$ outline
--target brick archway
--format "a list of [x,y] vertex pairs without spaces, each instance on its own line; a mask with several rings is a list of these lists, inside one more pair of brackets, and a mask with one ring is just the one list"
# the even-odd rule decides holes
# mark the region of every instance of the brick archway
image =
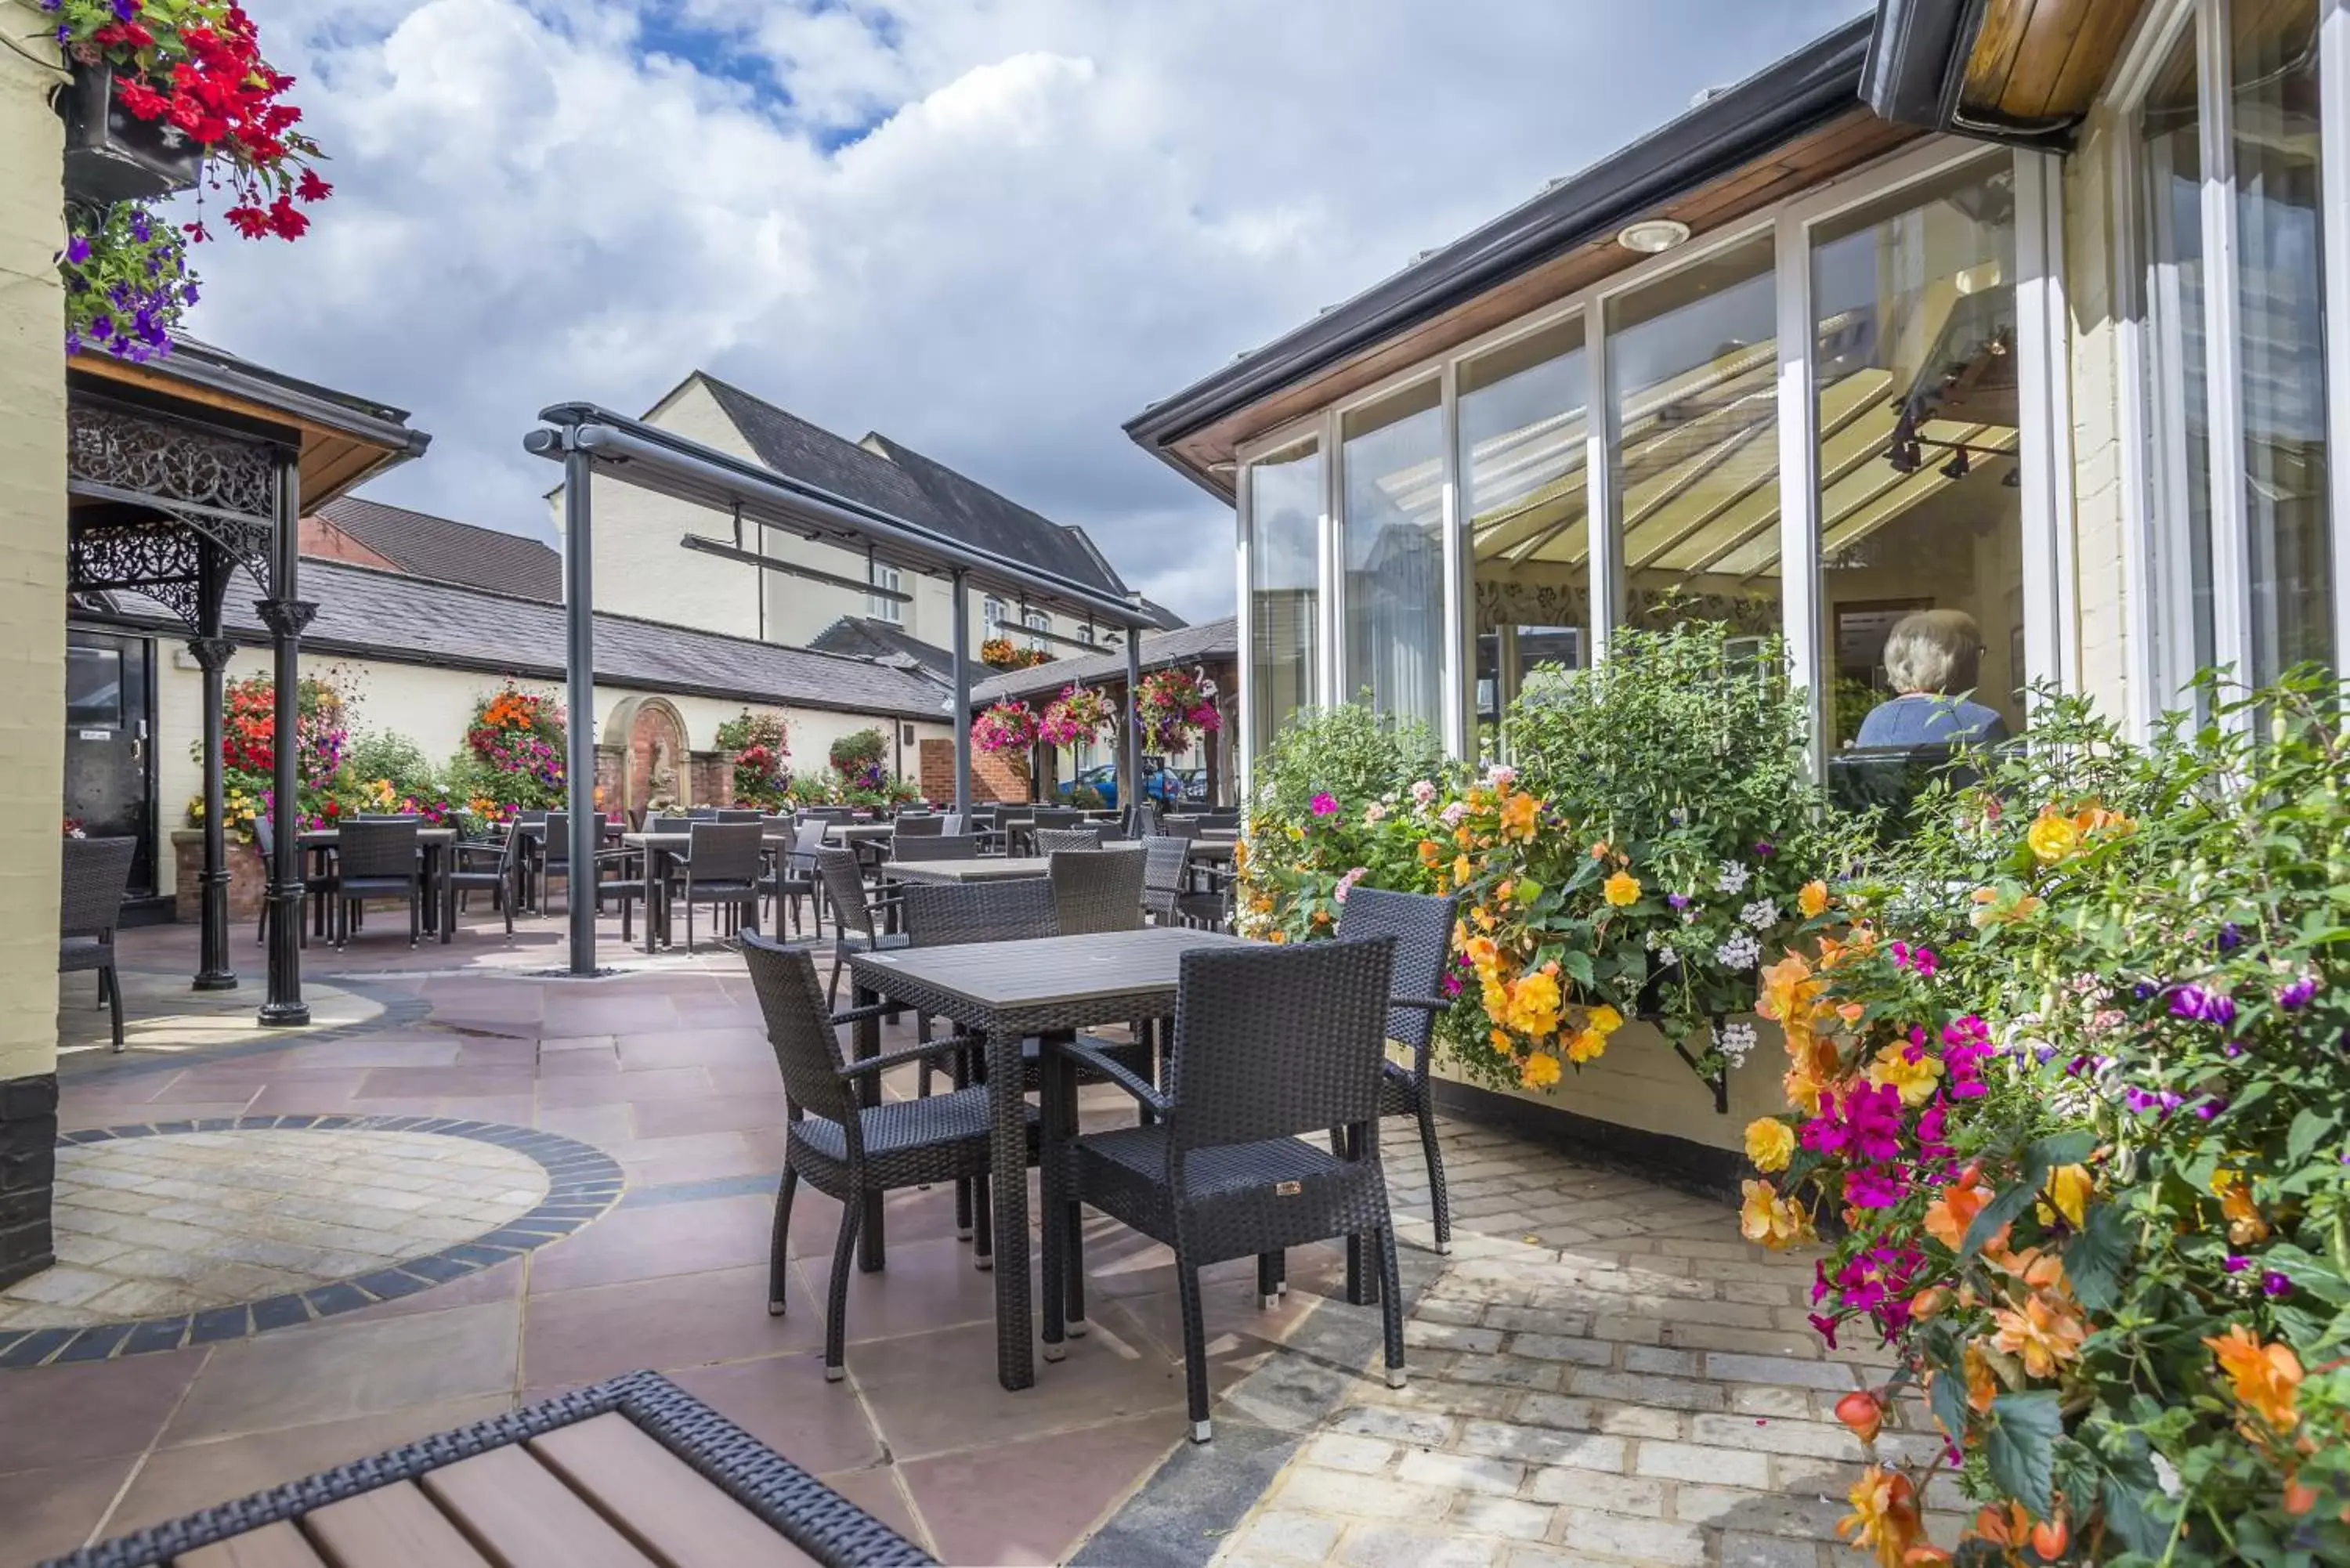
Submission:
[[681,712],[668,700],[656,694],[628,697],[617,705],[604,732],[621,747],[621,764],[619,770],[619,809],[631,814],[671,807],[683,808],[693,804],[694,792],[689,732]]

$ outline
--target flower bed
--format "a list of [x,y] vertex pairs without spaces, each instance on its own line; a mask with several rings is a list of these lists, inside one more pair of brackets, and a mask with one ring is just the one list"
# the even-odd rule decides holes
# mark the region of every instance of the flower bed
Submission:
[[719,725],[713,737],[719,749],[734,753],[731,790],[735,805],[773,811],[784,808],[791,800],[787,726],[782,715],[769,711],[745,712]]

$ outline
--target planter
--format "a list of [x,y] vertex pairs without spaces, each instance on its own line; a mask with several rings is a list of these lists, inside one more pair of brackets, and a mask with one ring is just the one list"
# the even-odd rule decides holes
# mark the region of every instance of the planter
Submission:
[[[231,837],[225,848],[229,872],[229,911],[233,929],[237,921],[257,922],[266,890],[266,875],[253,844]],[[203,834],[200,828],[173,829],[170,835],[175,867],[174,919],[181,923],[198,923],[201,919],[201,877],[203,857]]]
[[66,122],[64,180],[67,200],[98,206],[161,197],[194,187],[201,172],[204,150],[168,119],[140,120],[125,110],[114,91],[115,75],[111,67],[75,65],[72,82],[57,97],[58,109]]

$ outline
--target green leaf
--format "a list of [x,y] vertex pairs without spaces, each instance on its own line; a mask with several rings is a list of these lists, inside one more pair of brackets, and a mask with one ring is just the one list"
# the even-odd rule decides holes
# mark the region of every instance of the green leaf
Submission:
[[2033,1142],[2026,1151],[2025,1163],[2035,1189],[2043,1183],[2047,1170],[2083,1162],[2094,1152],[2096,1141],[2094,1134],[2085,1129],[2046,1136]]
[[2004,1493],[2021,1502],[2036,1516],[2045,1517],[2053,1511],[2054,1447],[2063,1431],[2063,1415],[2057,1396],[2053,1391],[2001,1395],[1993,1400],[1985,1452],[1991,1479]]
[[2297,1288],[2336,1306],[2350,1304],[2350,1282],[2346,1282],[2326,1261],[2293,1243],[2282,1243],[2269,1248],[2261,1256],[2261,1264],[2284,1273]]
[[2118,1300],[2122,1273],[2131,1255],[2130,1224],[2126,1217],[2116,1204],[2095,1204],[2085,1215],[2083,1230],[2066,1244],[2063,1257],[2064,1268],[2083,1307],[2093,1313],[2103,1312]]
[[2334,1118],[2313,1106],[2301,1110],[2294,1117],[2288,1133],[2287,1165],[2299,1165],[2326,1137],[2333,1133],[2337,1124]]
[[1931,1385],[1930,1400],[1932,1412],[1946,1436],[1955,1444],[1963,1440],[1970,1411],[1966,1397],[1966,1384],[1962,1362],[1955,1353],[1939,1369]]
[[2168,1501],[2160,1491],[2148,1464],[2143,1485],[2135,1483],[2117,1473],[2107,1473],[2101,1488],[2106,1528],[2129,1551],[2150,1559],[2160,1556],[2170,1536],[2170,1523],[2162,1516]]
[[1995,1196],[1975,1217],[1962,1238],[1959,1255],[1963,1259],[1972,1257],[2005,1226],[2013,1221],[2038,1196],[2041,1172],[2027,1168],[2026,1177]]
[[1591,959],[1588,953],[1580,950],[1568,950],[1562,952],[1559,959],[1562,971],[1586,988],[1596,986],[1596,981]]

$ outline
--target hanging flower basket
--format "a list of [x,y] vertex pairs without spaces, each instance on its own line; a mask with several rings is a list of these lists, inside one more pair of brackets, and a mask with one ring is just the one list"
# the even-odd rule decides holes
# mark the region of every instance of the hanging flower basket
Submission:
[[1176,753],[1187,750],[1198,736],[1221,730],[1221,715],[1199,678],[1194,673],[1171,668],[1145,676],[1138,686],[1135,713],[1149,750]]
[[1064,747],[1098,740],[1114,728],[1116,716],[1109,701],[1099,691],[1073,684],[1045,708],[1037,737],[1050,746]]
[[67,200],[96,206],[158,198],[192,188],[199,178],[205,148],[169,118],[138,118],[126,106],[117,90],[118,76],[112,66],[75,64],[72,83],[59,93],[57,105],[66,122],[64,176]]
[[974,749],[988,754],[1024,753],[1037,739],[1036,717],[1024,705],[1007,701],[994,703],[979,714],[972,723],[972,739]]

